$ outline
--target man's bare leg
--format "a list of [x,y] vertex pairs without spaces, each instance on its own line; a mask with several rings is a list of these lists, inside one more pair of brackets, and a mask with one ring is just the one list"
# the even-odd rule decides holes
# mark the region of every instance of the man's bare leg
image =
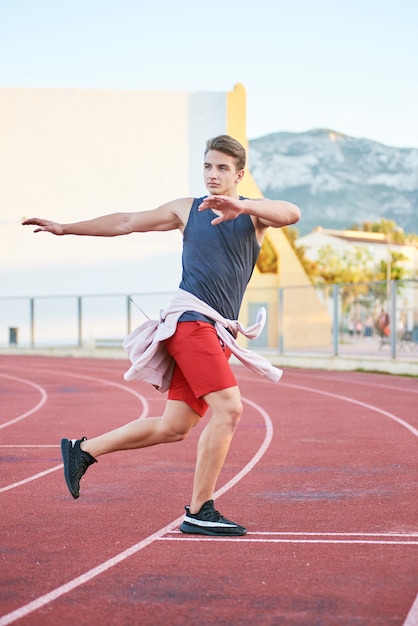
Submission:
[[146,447],[158,444],[179,441],[185,438],[190,430],[195,426],[200,419],[199,415],[183,402],[168,400],[163,416],[159,418],[140,418],[123,426],[98,437],[88,440],[84,438],[79,440],[61,439],[61,450],[64,467],[64,475],[67,486],[74,499],[79,498],[80,480],[90,465],[96,462],[96,457],[112,452]]
[[198,414],[182,401],[168,400],[162,417],[140,418],[114,430],[94,438],[83,441],[80,447],[94,457],[117,451],[142,448],[164,443],[179,441],[185,438],[189,432],[201,419]]
[[223,466],[229,449],[232,438],[241,416],[243,410],[238,386],[211,393],[204,397],[212,411],[212,415],[202,433],[198,443],[196,464],[192,499],[189,509],[192,514],[197,513],[205,502],[212,499],[218,477]]

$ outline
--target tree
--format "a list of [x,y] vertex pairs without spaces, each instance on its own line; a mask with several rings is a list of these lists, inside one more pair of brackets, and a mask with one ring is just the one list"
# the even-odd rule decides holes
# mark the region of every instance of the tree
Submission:
[[408,258],[400,252],[390,251],[390,263],[388,268],[388,261],[383,259],[379,262],[375,268],[375,275],[374,280],[387,280],[388,276],[392,280],[401,280],[406,278],[406,269],[400,264]]
[[[318,251],[317,260],[309,259],[306,255],[306,247],[296,244],[298,237],[298,230],[293,227],[284,227],[284,231],[290,243],[308,276],[313,284],[348,283],[354,283],[376,281],[386,281],[389,273],[392,280],[401,280],[406,278],[406,271],[401,263],[407,259],[401,252],[390,251],[389,272],[387,260],[382,260],[373,266],[371,254],[362,246],[356,246],[348,252],[339,253],[331,246],[326,246]],[[408,243],[412,245],[418,245],[418,235],[407,235],[391,220],[382,219],[378,222],[365,222],[360,225],[353,225],[351,229],[366,232],[380,232],[387,235],[389,243]],[[387,292],[383,283],[374,295],[380,299],[384,297]],[[348,294],[346,300],[350,299]]]
[[383,218],[377,222],[372,222],[368,221],[364,222],[360,225],[355,224],[349,229],[364,232],[381,233],[387,235],[391,242],[396,243],[405,243],[408,236],[409,237],[415,237],[415,235],[406,235],[401,227],[397,226],[395,221]]
[[347,311],[352,303],[366,297],[368,290],[368,284],[373,278],[372,256],[368,250],[360,246],[356,246],[352,249],[339,253],[331,246],[327,245],[319,249],[317,259],[317,268],[318,277],[317,284],[322,282],[327,284],[334,283],[341,284],[340,293],[343,311]]

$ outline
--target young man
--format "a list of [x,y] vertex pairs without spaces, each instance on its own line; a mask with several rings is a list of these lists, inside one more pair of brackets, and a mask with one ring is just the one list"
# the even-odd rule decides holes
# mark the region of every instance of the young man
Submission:
[[[35,232],[49,232],[56,235],[116,236],[137,232],[180,230],[183,235],[183,270],[179,294],[164,319],[154,330],[160,334],[156,343],[162,345],[172,365],[168,370],[168,400],[162,417],[136,420],[108,433],[88,440],[84,437],[78,440],[63,439],[61,443],[66,483],[73,497],[79,498],[79,481],[96,457],[116,451],[139,448],[183,440],[210,407],[212,413],[199,439],[192,497],[180,528],[181,532],[225,536],[246,535],[245,528],[224,518],[214,507],[213,494],[235,430],[242,414],[242,407],[239,388],[228,362],[231,352],[238,348],[233,339],[241,328],[236,322],[245,290],[254,268],[267,227],[277,228],[296,223],[300,217],[300,210],[293,203],[263,199],[249,199],[238,196],[237,188],[244,175],[246,153],[242,145],[229,135],[222,135],[208,140],[204,156],[204,183],[210,195],[203,198],[180,198],[148,211],[112,214],[72,224],[62,224],[38,218],[26,219],[23,224],[36,226]],[[141,344],[141,329],[138,338],[134,331],[128,340],[134,364],[126,377],[148,379],[140,374],[142,353],[150,348]],[[152,368],[146,358],[145,369],[148,375]],[[280,377],[270,371],[272,381]]]

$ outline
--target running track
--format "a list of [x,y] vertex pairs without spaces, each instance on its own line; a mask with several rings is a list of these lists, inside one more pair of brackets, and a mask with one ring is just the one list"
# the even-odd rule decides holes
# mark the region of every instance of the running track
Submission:
[[235,368],[246,408],[218,485],[215,505],[228,517],[248,526],[247,537],[223,539],[185,536],[177,530],[191,491],[196,442],[201,426],[181,443],[101,457],[83,479],[80,500],[73,501],[63,482],[59,445],[61,437],[93,436],[136,418],[161,414],[165,398],[145,384],[126,383],[123,378],[127,361],[3,355],[0,359],[0,419],[2,560],[0,624],[153,626],[194,625],[239,626],[418,625],[418,491],[417,486],[418,384],[416,379],[373,374],[286,369],[281,381],[275,386],[240,367]]

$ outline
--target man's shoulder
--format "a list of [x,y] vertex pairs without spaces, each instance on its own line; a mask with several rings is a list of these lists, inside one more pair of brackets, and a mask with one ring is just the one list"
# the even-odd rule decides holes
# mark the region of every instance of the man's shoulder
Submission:
[[182,214],[186,213],[188,215],[193,206],[198,207],[206,196],[200,197],[185,197],[174,200],[170,203],[174,210],[182,213]]
[[182,225],[180,229],[183,230],[183,229],[187,223],[189,215],[193,205],[195,198],[191,197],[184,197],[173,200],[166,205],[175,214]]

